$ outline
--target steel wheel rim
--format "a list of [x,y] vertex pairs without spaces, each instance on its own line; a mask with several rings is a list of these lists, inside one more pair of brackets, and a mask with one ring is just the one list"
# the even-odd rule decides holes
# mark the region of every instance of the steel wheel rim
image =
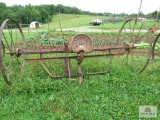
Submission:
[[[136,47],[135,48],[135,50],[133,49],[125,50],[123,51],[126,55],[122,62],[126,64],[124,65],[131,70],[131,71],[135,73],[139,73],[143,72],[149,63],[150,60],[152,56],[152,39],[151,35],[149,31],[149,29],[143,21],[139,21],[136,19],[130,19],[126,21],[121,28],[119,33],[117,37],[117,44],[119,44],[121,39],[120,36],[124,34],[125,33],[126,35],[122,38],[126,40],[124,44],[126,44],[125,43],[131,47],[132,46]],[[144,42],[148,48],[140,48],[140,42],[142,43]],[[129,28],[127,31],[127,26],[129,26]],[[140,26],[138,29],[138,25]],[[143,53],[144,51],[144,55],[143,57]],[[139,59],[138,57],[139,55]],[[136,67],[137,65],[137,69]],[[128,39],[128,42],[127,40]],[[133,63],[134,62],[136,63]]]
[[[13,84],[11,83],[11,79],[14,79],[10,76],[16,76],[15,71],[16,73],[17,67],[19,70],[21,65],[22,67],[22,63],[19,60],[19,56],[16,54],[14,53],[17,52],[17,49],[15,44],[16,38],[14,40],[14,35],[12,33],[12,27],[10,29],[10,25],[12,26],[12,23],[14,27],[15,25],[15,28],[13,28],[16,32],[16,28],[18,29],[19,35],[21,40],[24,41],[24,36],[21,29],[20,28],[18,24],[14,20],[6,19],[6,21],[5,19],[1,25],[0,30],[0,47],[1,45],[0,54],[0,62],[1,60],[0,64],[1,68],[2,76],[7,84],[9,85]],[[12,69],[14,71],[12,71],[8,69]],[[8,42],[10,39],[10,43]],[[4,28],[7,27],[7,29]],[[7,53],[8,51],[9,55]],[[9,54],[12,53],[14,54]],[[10,61],[9,59],[10,57]]]

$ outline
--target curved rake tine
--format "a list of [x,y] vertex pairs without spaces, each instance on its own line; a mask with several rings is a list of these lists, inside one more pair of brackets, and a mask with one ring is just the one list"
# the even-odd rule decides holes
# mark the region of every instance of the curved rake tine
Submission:
[[22,67],[24,67],[23,63],[24,65],[24,61],[22,64],[18,59],[18,58],[14,56],[19,66],[20,65]]
[[[13,59],[11,59],[10,62],[7,67],[5,66],[6,67],[5,71],[9,71],[7,70],[9,69],[11,64],[13,61]],[[11,57],[12,57],[12,56],[11,55]]]
[[127,67],[128,63],[128,62],[129,50],[124,60],[125,61],[127,62],[125,63]]
[[[125,64],[123,63],[127,60],[126,59],[128,60],[129,51],[127,51],[127,54],[122,63],[120,59],[121,64]],[[120,57],[120,56],[119,55],[119,57]],[[126,62],[126,64],[127,64],[127,63]]]

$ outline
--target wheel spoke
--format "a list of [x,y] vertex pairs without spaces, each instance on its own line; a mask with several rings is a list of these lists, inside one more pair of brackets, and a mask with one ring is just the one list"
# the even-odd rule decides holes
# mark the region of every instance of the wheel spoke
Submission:
[[[0,40],[2,40],[1,44],[2,46],[1,50],[0,51],[0,56],[2,56],[2,58],[0,58],[0,61],[2,61],[0,70],[1,68],[2,75],[7,84],[11,85],[11,80],[15,80],[13,79],[17,77],[17,72],[20,71],[23,66],[23,60],[24,60],[22,56],[20,57],[23,59],[19,59],[19,56],[16,55],[16,48],[17,50],[16,42],[17,42],[24,39],[24,37],[22,31],[20,30],[18,25],[15,21],[7,19],[2,23],[1,27],[0,36],[1,37]],[[21,35],[21,39],[20,39],[17,35],[20,33]],[[18,30],[19,29],[19,31],[17,30],[15,30],[17,26]],[[17,46],[22,48],[23,46],[23,45],[21,46]],[[21,44],[22,43],[18,43],[17,45]],[[14,26],[14,27],[11,26],[15,25]],[[8,29],[5,29],[6,28]]]
[[[124,46],[125,44],[129,47],[127,51],[129,52],[123,56],[122,57],[123,61],[126,61],[126,67],[130,69],[131,71],[135,73],[139,73],[143,71],[146,67],[149,62],[149,60],[151,56],[151,42],[152,40],[150,36],[151,36],[149,32],[147,30],[148,28],[143,22],[131,19],[127,21],[126,21],[122,27],[120,33],[119,31],[119,36],[118,40],[120,40],[124,41]],[[126,30],[126,29],[129,29],[127,33]],[[141,45],[141,43],[144,43],[144,45]],[[124,39],[119,39],[122,38]]]

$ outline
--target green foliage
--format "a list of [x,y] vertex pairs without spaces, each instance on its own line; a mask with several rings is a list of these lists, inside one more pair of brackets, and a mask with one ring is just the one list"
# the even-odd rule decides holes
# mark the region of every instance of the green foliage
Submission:
[[160,51],[160,44],[156,43],[155,47],[155,51],[156,50]]
[[139,44],[134,44],[134,46],[141,49],[145,49],[150,48],[150,45],[147,43],[142,42]]
[[158,11],[154,11],[152,14],[152,16],[155,20],[157,17],[157,12],[158,12],[158,16],[159,14],[158,19],[160,19],[160,15],[159,11]]
[[[27,63],[23,73],[23,78],[15,79],[13,86],[7,86],[1,78],[0,83],[0,119],[6,120],[19,119],[27,120],[32,119],[39,120],[44,119],[55,120],[59,119],[64,120],[84,120],[82,119],[91,120],[114,120],[125,119],[134,120],[139,119],[138,113],[140,105],[144,105],[159,106],[160,102],[159,89],[159,79],[160,77],[159,70],[155,70],[149,66],[142,74],[136,75],[128,70],[123,66],[120,65],[115,59],[113,62],[112,67],[109,73],[105,75],[87,76],[84,79],[84,84],[78,86],[78,78],[73,82],[69,82],[68,79],[63,79],[55,80],[49,77],[41,67],[38,63]],[[160,111],[158,110],[158,120],[159,118]]]
[[8,7],[7,7],[5,3],[1,3],[0,1],[0,9],[1,13],[0,18],[0,23],[4,20],[8,18],[16,20],[17,22],[21,22],[23,24],[27,24],[33,21],[38,21],[42,23],[50,22],[52,20],[52,16],[57,14],[59,13],[76,14],[82,14],[83,12],[79,9],[75,7],[72,7],[64,6],[60,4],[56,6],[54,5],[46,5],[34,6],[30,4],[23,6],[19,5],[15,5]]
[[41,37],[40,41],[39,41],[41,45],[45,45],[50,44],[53,46],[56,46],[63,45],[68,42],[68,39],[64,37],[50,38],[45,34],[44,33]]
[[2,23],[5,17],[5,12],[7,8],[6,4],[1,2],[0,3],[0,12],[1,10],[0,19],[0,23]]
[[55,46],[60,46],[61,45],[62,46],[66,43],[68,43],[68,40],[65,36],[57,37],[52,36],[55,34],[51,32],[53,31],[45,31],[43,32],[39,32],[33,35],[28,36],[26,40],[26,41],[28,44],[32,44],[33,42],[33,44],[37,41],[39,41],[39,44],[43,46],[48,45],[50,45],[54,47]]
[[28,38],[26,40],[27,44],[28,43],[34,42],[36,38],[33,36],[28,36]]
[[[43,23],[51,22],[52,21],[52,17],[58,14],[62,14],[85,15],[90,15],[108,17],[120,17],[124,19],[124,17],[131,18],[136,18],[137,16],[137,14],[130,14],[130,15],[123,13],[118,14],[106,13],[98,13],[87,11],[83,11],[76,7],[65,6],[61,4],[56,5],[50,4],[52,5],[42,5],[36,6],[29,4],[24,6],[20,5],[6,6],[6,4],[1,2],[0,3],[0,12],[1,10],[0,19],[0,23],[4,20],[8,18],[16,20],[17,22],[21,22],[23,24],[28,24],[33,21],[37,21]],[[154,17],[155,18],[156,13],[157,15],[157,11],[154,12],[146,15],[145,16],[142,12],[140,15],[142,17],[146,17],[150,18],[150,19]]]

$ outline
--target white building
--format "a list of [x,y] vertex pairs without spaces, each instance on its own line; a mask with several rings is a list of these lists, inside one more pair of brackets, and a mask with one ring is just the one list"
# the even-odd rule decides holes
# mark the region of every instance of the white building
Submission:
[[138,18],[139,20],[144,21],[147,19],[145,18]]
[[40,22],[34,21],[30,23],[30,28],[40,28],[41,26],[41,24],[39,23]]

